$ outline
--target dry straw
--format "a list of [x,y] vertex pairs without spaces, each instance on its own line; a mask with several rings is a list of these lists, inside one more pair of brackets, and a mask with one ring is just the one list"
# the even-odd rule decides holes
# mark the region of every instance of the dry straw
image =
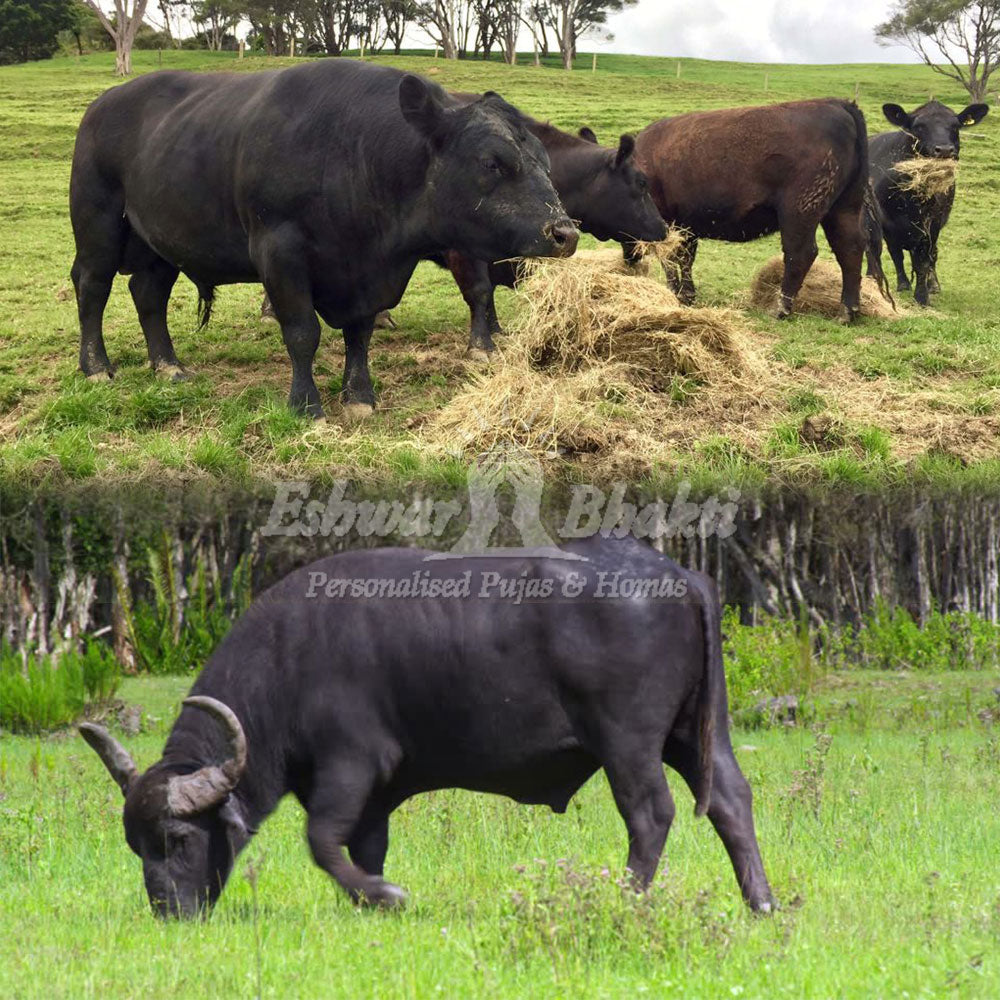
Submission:
[[683,308],[666,286],[627,268],[617,250],[578,254],[569,260],[527,261],[518,291],[520,306],[501,359],[491,372],[474,376],[468,387],[453,398],[427,428],[432,441],[468,452],[486,450],[500,441],[512,441],[537,454],[600,453],[612,458],[618,449],[640,450],[647,461],[663,450],[665,424],[683,418],[672,398],[680,383],[698,386],[698,418],[711,418],[713,411],[731,413],[739,397],[757,406],[773,379],[744,316],[732,310]]
[[895,163],[893,170],[897,176],[893,182],[900,190],[912,193],[920,200],[929,201],[936,197],[948,194],[954,188],[958,165],[958,160],[920,157]]
[[[801,313],[810,313],[836,318],[841,312],[842,275],[839,266],[829,261],[816,260],[809,271],[794,302],[794,309]],[[777,307],[784,270],[783,257],[777,256],[769,260],[755,275],[750,286],[750,305],[769,312]],[[875,280],[865,277],[861,287],[861,311],[863,315],[886,319],[901,318],[907,314],[906,310],[896,307],[882,295]]]

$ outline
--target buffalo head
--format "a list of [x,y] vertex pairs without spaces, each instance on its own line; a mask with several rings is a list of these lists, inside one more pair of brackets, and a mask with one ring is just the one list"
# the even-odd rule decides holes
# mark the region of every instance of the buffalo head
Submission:
[[[666,238],[667,227],[652,199],[646,175],[634,164],[636,143],[633,135],[621,135],[617,150],[608,150],[599,167],[578,189],[579,205],[566,205],[581,221],[581,228],[590,233],[600,240],[657,242]],[[579,132],[579,136],[590,143],[597,144],[597,137],[591,129],[584,127]]]
[[418,77],[407,74],[400,82],[399,97],[403,117],[429,144],[431,162],[426,181],[433,226],[441,244],[483,260],[498,260],[521,256],[569,256],[575,251],[579,234],[562,207],[551,182],[549,157],[540,141],[528,132],[518,111],[493,92],[464,106],[445,106],[441,93]]
[[984,118],[990,109],[987,104],[972,104],[957,114],[940,102],[930,101],[909,114],[898,104],[885,104],[882,109],[886,119],[906,132],[913,138],[915,154],[922,156],[958,160],[960,144],[959,133],[961,128],[976,124]]
[[85,723],[78,728],[87,742],[97,753],[125,795],[124,820],[126,839],[131,849],[142,859],[145,885],[153,911],[158,916],[188,918],[207,912],[217,899],[229,875],[235,856],[250,837],[239,811],[229,798],[247,764],[247,746],[242,727],[232,710],[212,697],[197,696],[187,698],[183,704],[207,712],[218,721],[229,745],[230,757],[223,763],[194,767],[162,760],[141,775],[128,752],[101,726]]

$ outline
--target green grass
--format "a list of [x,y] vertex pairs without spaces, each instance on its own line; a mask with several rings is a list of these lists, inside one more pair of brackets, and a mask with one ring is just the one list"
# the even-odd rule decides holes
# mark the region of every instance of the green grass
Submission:
[[[0,68],[0,459],[14,476],[32,476],[57,464],[69,477],[112,479],[165,469],[229,480],[277,474],[331,475],[340,470],[368,480],[441,482],[455,479],[455,460],[423,445],[420,420],[442,406],[470,377],[461,361],[468,313],[448,274],[423,263],[395,315],[399,330],[376,332],[371,355],[381,410],[361,429],[341,428],[337,401],[344,353],[339,333],[327,330],[315,366],[331,423],[315,428],[282,413],[291,371],[277,329],[258,323],[258,286],[221,288],[213,324],[196,334],[194,289],[179,282],[170,311],[177,349],[195,377],[181,386],[157,381],[147,369],[144,346],[124,279],[116,283],[106,318],[107,343],[120,374],[111,385],[89,385],[76,371],[78,333],[68,272],[74,254],[66,204],[69,168],[76,127],[87,104],[112,82],[110,54]],[[930,478],[926,456],[955,460],[933,468],[949,481],[996,476],[997,409],[1000,404],[1000,328],[989,276],[1000,263],[1000,191],[995,180],[999,115],[990,115],[965,142],[957,207],[940,243],[943,291],[931,313],[849,329],[806,315],[782,324],[752,312],[764,352],[791,367],[786,401],[768,420],[759,447],[747,446],[725,429],[676,446],[647,475],[654,484],[684,475],[706,483],[734,477],[746,486],[771,481],[906,483]],[[432,74],[446,88],[499,91],[523,108],[570,130],[589,124],[606,143],[661,116],[691,110],[827,95],[859,98],[873,132],[886,127],[878,108],[887,99],[911,106],[933,95],[957,107],[963,95],[924,66],[775,66],[602,55],[595,75],[585,54],[579,72],[471,61],[450,63],[411,53],[381,60]],[[776,238],[745,245],[703,243],[696,272],[702,304],[727,305],[743,294],[755,269],[778,250]],[[805,414],[823,409],[850,424],[843,446],[818,455],[794,433]],[[292,62],[200,52],[164,52],[163,67],[256,70]],[[699,407],[699,385],[684,379],[669,394],[681,423]],[[571,459],[552,463],[549,474],[571,479],[593,474]],[[841,413],[844,391],[869,391],[863,412]],[[159,53],[137,52],[137,72],[159,68]],[[514,300],[500,292],[501,313],[509,318]],[[894,411],[878,404],[887,392],[898,400]]]
[[[206,924],[158,924],[148,911],[139,866],[122,837],[120,794],[93,753],[72,734],[42,740],[3,736],[0,757],[0,995],[19,998],[257,996],[255,937],[259,929],[262,996],[444,997],[747,997],[996,996],[1000,989],[1000,880],[995,860],[1000,830],[1000,735],[976,714],[993,705],[997,673],[850,673],[828,677],[817,700],[817,719],[832,739],[820,769],[816,733],[802,729],[736,730],[733,745],[755,793],[755,811],[765,865],[784,909],[771,919],[754,919],[741,905],[725,852],[707,822],[692,819],[692,800],[677,776],[669,776],[679,811],[667,847],[668,868],[647,900],[629,900],[613,884],[624,862],[625,834],[603,776],[595,776],[564,816],[486,796],[449,791],[418,797],[394,814],[387,874],[411,891],[411,905],[400,915],[356,911],[311,861],[303,836],[304,814],[296,802],[287,799],[246,850],[215,913]],[[144,733],[124,740],[144,768],[156,759],[189,683],[180,677],[125,680],[120,696],[143,707]],[[256,902],[246,872],[251,861],[258,871]]]

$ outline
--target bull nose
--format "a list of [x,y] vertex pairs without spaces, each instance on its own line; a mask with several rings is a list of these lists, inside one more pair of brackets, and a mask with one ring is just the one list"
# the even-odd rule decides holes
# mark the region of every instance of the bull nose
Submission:
[[546,234],[556,248],[558,256],[563,257],[573,256],[578,244],[580,233],[574,225],[567,217],[550,225],[547,229]]
[[933,148],[934,156],[938,158],[953,158],[955,155],[955,147],[952,145],[938,145]]

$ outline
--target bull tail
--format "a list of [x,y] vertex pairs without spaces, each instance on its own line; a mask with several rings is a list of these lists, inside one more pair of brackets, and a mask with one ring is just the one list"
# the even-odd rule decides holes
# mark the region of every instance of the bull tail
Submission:
[[211,285],[205,285],[197,284],[198,296],[198,302],[197,306],[198,316],[198,329],[199,331],[206,327],[210,320],[215,296],[215,287]]
[[721,617],[717,591],[712,584],[701,588],[705,657],[704,670],[697,700],[699,773],[699,779],[696,794],[695,817],[704,816],[710,807],[714,770],[714,749],[716,726],[720,723],[717,715],[718,705],[725,705],[725,678],[722,654]]

